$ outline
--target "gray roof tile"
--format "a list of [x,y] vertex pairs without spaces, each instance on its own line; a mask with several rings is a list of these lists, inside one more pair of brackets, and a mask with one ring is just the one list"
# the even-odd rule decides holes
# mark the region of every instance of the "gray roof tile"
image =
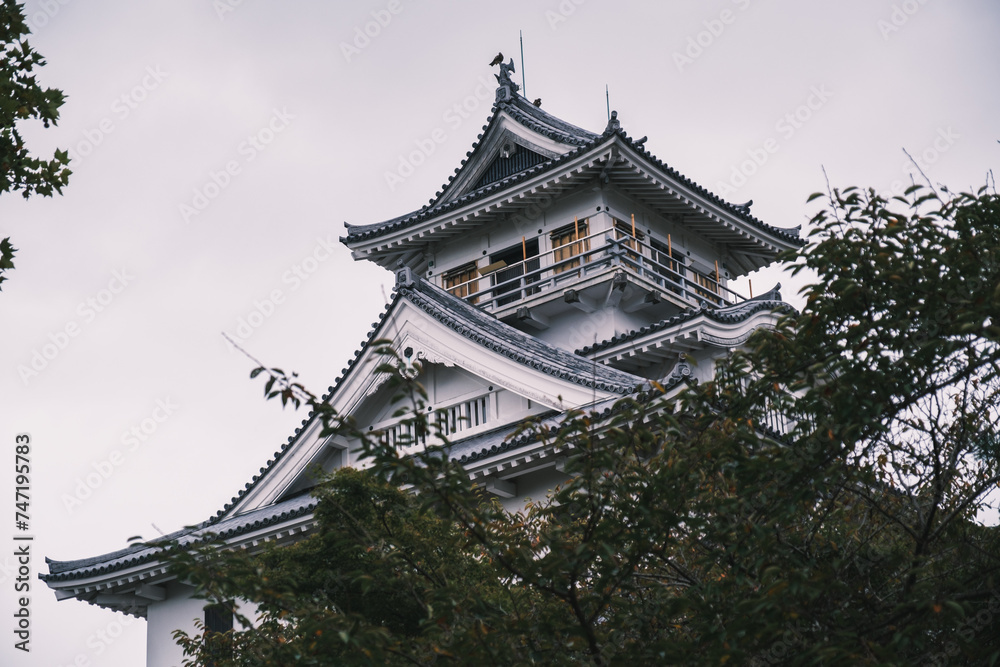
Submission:
[[[477,200],[540,173],[550,171],[579,153],[593,148],[613,136],[618,136],[628,145],[676,180],[721,206],[734,215],[761,230],[773,234],[794,245],[801,245],[805,242],[798,236],[799,228],[783,229],[766,224],[749,213],[748,208],[730,203],[685,176],[651,154],[644,146],[644,139],[634,140],[621,128],[612,129],[610,124],[603,134],[598,135],[569,124],[534,106],[520,95],[514,95],[514,101],[495,104],[484,130],[496,121],[498,110],[503,109],[523,125],[557,141],[576,148],[561,157],[551,159],[521,172],[449,200],[441,200],[455,176],[450,177],[436,197],[420,209],[385,221],[362,225],[345,224],[348,233],[340,241],[349,244],[384,235],[397,229],[405,228]],[[478,140],[468,155],[474,156],[479,148]],[[461,166],[465,165],[468,160],[463,160]]]
[[688,308],[671,317],[635,330],[629,331],[589,346],[576,350],[576,354],[586,356],[635,339],[642,336],[675,327],[701,316],[722,323],[733,323],[743,321],[758,312],[769,310],[785,313],[795,312],[792,307],[781,300],[780,283],[770,291],[748,300],[724,307],[719,307],[704,305],[698,308]]
[[47,582],[54,582],[70,580],[113,572],[157,560],[162,554],[162,546],[156,546],[171,541],[176,541],[183,545],[190,546],[209,540],[214,536],[224,539],[235,537],[277,523],[309,514],[317,505],[317,499],[307,493],[284,501],[249,512],[231,517],[217,523],[209,521],[174,532],[150,544],[140,544],[99,556],[69,561],[56,561],[47,558],[49,574],[40,573],[39,578]]
[[593,362],[582,356],[569,352],[507,325],[484,311],[417,277],[412,277],[398,286],[399,293],[437,320],[471,340],[520,364],[537,369],[549,375],[584,386],[623,395],[633,392],[645,382],[643,378]]

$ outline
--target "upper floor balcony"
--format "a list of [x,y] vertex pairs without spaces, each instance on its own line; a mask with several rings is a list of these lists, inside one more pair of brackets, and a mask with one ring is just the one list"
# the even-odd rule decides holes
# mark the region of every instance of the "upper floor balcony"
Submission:
[[637,288],[632,292],[642,298],[642,306],[656,305],[661,312],[706,305],[720,307],[737,303],[747,299],[726,286],[717,260],[690,256],[689,252],[674,248],[669,236],[663,242],[619,222],[611,229],[588,234],[585,224],[578,222],[549,235],[550,248],[540,253],[538,239],[522,239],[521,245],[491,256],[489,265],[466,264],[441,275],[441,286],[452,293],[502,318],[525,306],[534,306],[557,299],[569,303],[581,298],[590,299],[594,309],[601,307],[600,297],[610,284],[621,284],[622,277]]

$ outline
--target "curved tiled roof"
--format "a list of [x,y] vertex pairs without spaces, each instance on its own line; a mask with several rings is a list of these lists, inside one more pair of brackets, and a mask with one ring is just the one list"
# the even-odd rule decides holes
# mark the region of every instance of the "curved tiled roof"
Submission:
[[783,313],[795,312],[790,305],[781,300],[780,283],[774,288],[766,293],[739,303],[721,308],[704,305],[698,308],[688,308],[671,317],[643,327],[617,335],[611,338],[577,350],[575,354],[586,356],[635,339],[642,336],[674,327],[702,316],[720,323],[737,323],[745,320],[754,314],[763,311],[775,311]]
[[[162,555],[162,548],[156,545],[175,542],[183,546],[192,546],[214,538],[229,539],[269,526],[310,514],[317,507],[319,500],[306,491],[295,497],[245,513],[219,520],[217,516],[197,525],[188,527],[160,538],[154,545],[140,544],[99,556],[69,561],[46,560],[49,566],[49,574],[39,574],[39,578],[47,582],[58,582],[111,573],[157,560]],[[520,424],[510,424],[489,431],[453,441],[447,449],[449,458],[463,464],[471,463],[533,443],[534,439],[529,432],[511,438]],[[678,367],[660,383],[668,391],[690,378],[690,368],[680,361]],[[624,397],[618,396],[596,403],[590,411],[600,417],[607,417],[615,413],[615,404]],[[543,426],[557,428],[566,413],[552,410],[540,416]],[[647,396],[638,390],[645,388],[636,385],[631,393],[641,400]],[[629,374],[609,369],[618,376]]]
[[581,146],[586,145],[600,137],[593,133],[569,123],[546,112],[530,103],[521,95],[514,94],[511,102],[504,102],[499,105],[521,124],[536,132],[561,143]]
[[407,227],[477,200],[537,174],[554,169],[572,157],[597,146],[610,137],[617,136],[629,147],[647,159],[666,174],[758,229],[773,234],[794,245],[803,245],[805,241],[798,236],[799,228],[783,229],[771,226],[750,214],[748,208],[730,203],[677,171],[645,149],[643,141],[636,142],[621,128],[611,126],[599,135],[581,129],[551,115],[532,105],[520,95],[514,94],[514,103],[502,102],[494,105],[487,123],[483,128],[484,134],[496,121],[498,110],[505,110],[522,125],[554,140],[576,148],[563,155],[546,161],[519,173],[446,201],[440,201],[443,194],[469,158],[479,150],[481,134],[460,166],[428,204],[417,210],[382,222],[360,225],[345,224],[348,234],[340,240],[345,243],[357,242],[383,235],[395,230]]
[[619,129],[613,132],[622,137],[627,145],[641,154],[670,176],[729,211],[741,219],[762,230],[775,235],[792,244],[800,246],[805,245],[805,240],[799,237],[800,226],[787,229],[775,227],[764,222],[749,213],[749,207],[736,205],[729,202],[685,176],[646,150],[642,142],[637,142],[629,137],[623,130]]
[[[253,476],[235,496],[209,520],[210,523],[218,521],[244,497],[287,452],[303,433],[305,429],[316,417],[315,411],[311,411],[308,415],[267,462],[264,466],[259,469],[259,474]],[[333,385],[329,386],[327,392],[320,398],[324,403],[331,398],[337,386],[348,375],[376,335],[386,318],[400,298],[398,291],[393,293],[393,298],[384,308],[377,321],[373,324],[361,346],[354,353],[348,364],[335,379]]]
[[307,493],[282,502],[229,518],[214,525],[209,521],[174,532],[150,544],[140,544],[99,556],[71,561],[57,561],[46,558],[49,568],[49,574],[40,573],[39,578],[47,582],[57,582],[110,573],[154,561],[162,555],[163,547],[156,545],[176,542],[184,546],[192,546],[213,538],[230,539],[281,522],[307,515],[315,509],[318,500]]
[[482,310],[419,278],[414,278],[398,287],[400,294],[437,320],[469,339],[520,364],[537,369],[547,374],[579,385],[622,395],[630,393],[645,382],[643,378],[599,364],[533,337],[502,322]]
[[530,168],[467,193],[455,199],[425,206],[420,209],[386,221],[365,225],[352,225],[345,223],[349,235],[340,238],[343,243],[359,241],[380,236],[396,229],[404,228],[481,199],[493,193],[543,172],[550,170],[574,157],[591,145],[575,149],[557,158],[552,158]]
[[[577,384],[622,395],[628,394],[644,382],[643,378],[600,364],[595,365],[590,361],[523,333],[449,293],[434,286],[405,270],[397,274],[398,280],[391,302],[387,305],[362,344],[321,400],[328,401],[338,385],[349,373],[380,330],[386,318],[403,298],[410,300],[414,305],[455,331],[485,347],[499,353],[516,362]],[[294,444],[315,416],[312,412],[308,416],[266,464],[209,522],[218,521],[253,489]],[[401,275],[410,276],[402,280]]]
[[500,111],[504,111],[512,118],[525,127],[558,143],[579,148],[593,146],[600,136],[571,124],[548,113],[528,102],[523,96],[515,94],[511,101],[498,102],[493,105],[486,123],[464,159],[427,205],[418,210],[386,221],[364,225],[345,224],[349,234],[340,240],[360,240],[378,235],[399,227],[405,226],[476,200],[507,185],[514,183],[561,161],[577,152],[573,149],[566,155],[551,159],[511,176],[487,185],[445,202],[441,199],[462,169],[481,148],[480,141],[498,121]]

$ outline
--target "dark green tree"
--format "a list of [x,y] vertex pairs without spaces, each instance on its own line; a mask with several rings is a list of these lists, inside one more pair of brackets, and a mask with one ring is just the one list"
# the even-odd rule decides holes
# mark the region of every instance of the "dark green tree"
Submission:
[[[42,87],[36,80],[35,68],[46,64],[42,56],[32,49],[27,40],[29,30],[20,4],[14,0],[3,0],[0,4],[0,194],[18,191],[26,198],[36,194],[46,196],[61,192],[71,172],[68,168],[69,158],[66,151],[56,150],[51,160],[33,157],[26,147],[18,125],[30,119],[40,121],[45,128],[56,124],[65,96],[60,90]],[[8,238],[0,239],[0,284],[6,279],[3,274],[13,268],[13,257],[16,250]]]
[[557,430],[526,422],[519,435],[557,443],[570,452],[565,483],[518,514],[487,500],[446,452],[447,440],[426,415],[423,390],[401,372],[387,343],[383,371],[394,375],[420,447],[394,449],[340,417],[278,370],[269,371],[265,394],[296,404],[306,402],[326,420],[328,431],[359,439],[370,467],[363,472],[343,471],[320,489],[318,534],[292,547],[236,554],[212,547],[177,557],[178,571],[210,599],[258,601],[266,613],[260,626],[226,635],[233,657],[210,656],[202,637],[179,636],[196,665],[472,664],[869,665],[994,665],[1000,658],[1000,541],[997,528],[977,519],[1000,485],[1000,395],[1000,198],[992,189],[963,195],[917,188],[891,202],[854,188],[829,193],[826,207],[813,218],[808,246],[787,258],[795,272],[812,272],[802,311],[783,315],[774,330],[762,330],[717,366],[714,380],[663,396],[658,389],[624,400],[604,414],[571,413]]

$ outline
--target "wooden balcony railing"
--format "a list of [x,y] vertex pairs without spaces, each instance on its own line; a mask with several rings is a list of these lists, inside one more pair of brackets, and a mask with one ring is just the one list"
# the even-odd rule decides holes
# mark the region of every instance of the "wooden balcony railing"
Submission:
[[[704,303],[724,307],[747,299],[743,296],[721,284],[714,273],[702,273],[687,265],[685,257],[675,256],[620,230],[615,230],[616,239],[610,232],[599,232],[520,262],[508,265],[497,271],[449,286],[449,291],[489,311],[493,311],[543,291],[568,287],[570,283],[614,265],[640,277],[694,307]],[[491,284],[487,287],[483,286],[486,277]]]

